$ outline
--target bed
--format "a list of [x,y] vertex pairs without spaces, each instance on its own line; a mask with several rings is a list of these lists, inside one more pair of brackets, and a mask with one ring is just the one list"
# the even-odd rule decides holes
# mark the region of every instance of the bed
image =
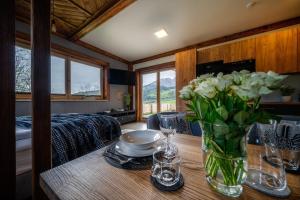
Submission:
[[[121,133],[119,122],[112,117],[96,114],[57,114],[51,116],[52,147],[52,163],[53,167],[60,165],[104,146],[108,143],[119,137]],[[16,124],[17,153],[27,151],[31,149],[31,134],[32,118],[29,116],[23,116],[21,117],[17,117]]]
[[[93,151],[99,149],[113,141],[120,136],[121,130],[119,122],[112,117],[99,114],[53,114],[51,118],[52,146],[52,167],[57,166]],[[16,155],[17,195],[17,199],[24,199],[24,197],[30,197],[31,193],[31,165],[32,161],[31,138],[32,118],[29,116],[16,117]]]

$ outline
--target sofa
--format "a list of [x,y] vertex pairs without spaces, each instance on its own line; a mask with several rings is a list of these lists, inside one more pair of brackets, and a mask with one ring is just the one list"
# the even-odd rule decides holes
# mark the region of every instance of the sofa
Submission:
[[171,114],[176,115],[177,121],[177,133],[186,134],[190,134],[196,136],[201,136],[202,134],[202,132],[200,126],[198,122],[188,122],[186,119],[186,113],[182,112],[162,112],[160,113],[154,114],[148,117],[147,120],[147,128],[149,129],[160,130],[160,129],[159,125],[160,121],[159,119],[161,115],[169,115]]
[[[147,128],[150,129],[158,130],[160,129],[159,124],[159,119],[160,115],[176,114],[177,118],[177,133],[190,134],[196,136],[202,136],[202,132],[199,123],[195,122],[194,123],[186,121],[186,113],[182,112],[162,112],[160,113],[154,114],[150,116],[147,120]],[[251,144],[255,144],[259,145],[260,144],[259,140],[260,142],[259,136],[257,132],[257,126],[255,123],[248,134],[248,143]],[[296,121],[300,122],[300,116],[295,116],[281,115],[281,120],[282,120],[286,122],[292,121]]]

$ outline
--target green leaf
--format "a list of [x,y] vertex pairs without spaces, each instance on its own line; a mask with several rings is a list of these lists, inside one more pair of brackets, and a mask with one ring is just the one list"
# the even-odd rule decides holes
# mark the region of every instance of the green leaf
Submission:
[[227,155],[231,155],[233,157],[239,157],[241,155],[240,148],[240,137],[235,137],[233,138],[232,138],[226,141],[226,153]]
[[226,106],[222,106],[218,108],[217,107],[216,112],[224,119],[222,120],[226,121],[228,117],[228,113],[225,107]]
[[249,117],[249,113],[243,110],[239,111],[239,112],[235,114],[233,118],[235,122],[236,122],[240,125],[243,125],[245,122]]
[[208,104],[202,97],[198,97],[195,103],[195,106],[200,116],[198,116],[202,119],[204,119],[206,114],[208,110]]
[[219,137],[228,133],[229,133],[229,128],[227,124],[222,121],[218,119],[216,119],[213,125],[213,128],[215,137]]

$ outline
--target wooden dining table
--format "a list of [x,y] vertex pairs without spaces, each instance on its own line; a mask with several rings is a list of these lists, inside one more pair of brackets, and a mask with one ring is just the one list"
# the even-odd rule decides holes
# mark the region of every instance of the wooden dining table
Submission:
[[[181,172],[184,178],[184,185],[181,189],[171,192],[164,192],[159,190],[152,185],[150,180],[151,170],[127,170],[114,167],[107,163],[103,155],[105,147],[57,167],[51,169],[45,172],[40,175],[40,183],[41,187],[49,199],[68,200],[110,200],[136,200],[161,199],[166,200],[189,199],[217,200],[215,199],[233,199],[222,195],[217,192],[207,183],[203,166],[201,146],[201,137],[179,134],[175,134],[170,140],[177,145],[182,160],[181,167]],[[274,197],[269,196],[244,185],[241,196],[234,199],[254,200],[264,199],[262,200],[279,199]],[[288,199],[300,200],[300,175],[287,174],[287,183],[292,192]],[[253,155],[249,151],[248,158],[256,159],[257,154]]]

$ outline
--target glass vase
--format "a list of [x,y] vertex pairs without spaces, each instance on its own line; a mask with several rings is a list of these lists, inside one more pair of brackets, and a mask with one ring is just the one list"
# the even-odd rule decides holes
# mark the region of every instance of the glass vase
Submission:
[[224,195],[232,197],[238,197],[242,193],[243,189],[242,185],[245,181],[247,177],[247,153],[246,142],[247,128],[241,127],[236,127],[234,128],[224,123],[222,124],[211,123],[203,122],[199,122],[202,130],[202,141],[203,161],[205,169],[206,174],[206,178],[208,182],[215,190]]

